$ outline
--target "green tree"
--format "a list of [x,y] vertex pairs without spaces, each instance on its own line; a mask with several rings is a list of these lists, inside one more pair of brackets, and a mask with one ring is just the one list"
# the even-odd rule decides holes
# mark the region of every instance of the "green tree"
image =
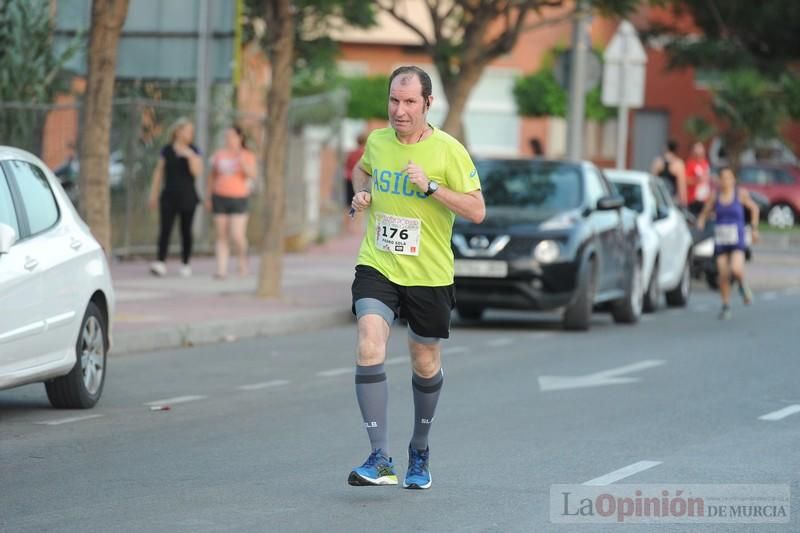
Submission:
[[[563,53],[566,49],[557,49],[547,58],[543,62],[542,68],[537,72],[516,79],[513,89],[514,98],[520,115],[537,117],[546,116],[566,117],[568,106],[568,92],[557,82],[553,69],[556,54]],[[587,92],[585,102],[585,112],[588,119],[601,121],[606,120],[615,116],[615,109],[606,106],[602,103],[600,86]],[[598,52],[598,57],[602,55]]]
[[[778,136],[781,123],[787,114],[786,102],[782,87],[751,69],[743,69],[725,73],[718,84],[712,90],[712,111],[722,125],[719,131],[727,153],[727,160],[734,168],[738,167],[741,154],[749,147]],[[712,133],[716,130],[699,117],[691,117],[695,130]]]
[[[575,0],[453,0],[449,2],[426,0],[428,21],[411,20],[402,10],[403,0],[376,0],[380,8],[420,36],[423,49],[432,59],[441,80],[448,103],[448,113],[441,128],[464,140],[462,117],[469,95],[480,79],[486,66],[495,59],[512,51],[523,32],[534,30],[563,22],[572,18],[574,9],[556,15],[549,9],[575,5]],[[639,4],[642,0],[589,0],[590,7],[607,14],[620,14],[627,13]],[[536,22],[530,23],[530,15],[538,14],[541,18]],[[429,27],[433,30],[429,33],[425,29]]]
[[744,68],[754,69],[772,78],[782,73],[787,65],[800,59],[800,47],[798,43],[798,29],[800,25],[800,3],[795,0],[775,0],[761,1],[739,0],[667,0],[677,15],[689,15],[700,30],[689,35],[684,34],[675,27],[662,27],[653,29],[672,34],[671,43],[668,47],[673,66],[697,66],[726,71]]
[[45,113],[36,107],[51,104],[56,93],[67,87],[64,66],[81,47],[82,36],[75,37],[61,52],[56,52],[53,47],[52,20],[50,14],[50,2],[46,0],[0,0],[0,109],[0,144],[11,144],[40,154]]
[[[340,51],[339,46],[330,36],[333,31],[351,27],[367,28],[375,23],[375,10],[372,0],[294,0],[292,4],[292,15],[294,22],[294,46],[292,81],[292,94],[299,96],[314,94],[330,89],[334,85],[341,84],[336,63]],[[245,0],[243,18],[243,42],[257,42],[264,50],[268,46],[269,28],[264,19],[264,0]]]

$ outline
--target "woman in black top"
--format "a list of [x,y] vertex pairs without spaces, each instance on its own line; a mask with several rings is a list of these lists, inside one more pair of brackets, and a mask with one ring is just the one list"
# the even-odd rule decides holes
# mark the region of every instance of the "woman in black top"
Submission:
[[194,129],[192,122],[185,118],[181,118],[173,125],[169,144],[163,147],[153,174],[149,203],[150,209],[160,208],[160,230],[158,242],[158,258],[149,268],[154,275],[163,276],[167,274],[165,262],[173,224],[176,217],[180,216],[180,226],[182,241],[182,257],[183,265],[180,271],[182,276],[191,276],[191,269],[189,265],[192,248],[192,223],[196,206],[200,202],[195,186],[195,179],[203,173],[203,161],[197,148],[192,144]]

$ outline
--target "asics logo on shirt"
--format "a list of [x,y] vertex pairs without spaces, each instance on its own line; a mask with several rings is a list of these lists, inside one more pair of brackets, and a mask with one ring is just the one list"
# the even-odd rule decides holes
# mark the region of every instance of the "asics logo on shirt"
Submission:
[[381,192],[396,195],[400,195],[408,197],[416,197],[424,200],[428,197],[412,183],[409,180],[408,174],[397,171],[373,169],[373,188]]

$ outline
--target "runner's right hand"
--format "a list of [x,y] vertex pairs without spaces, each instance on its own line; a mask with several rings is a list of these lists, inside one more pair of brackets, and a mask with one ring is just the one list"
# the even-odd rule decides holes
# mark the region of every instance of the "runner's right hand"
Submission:
[[351,203],[351,207],[357,212],[363,211],[368,208],[371,203],[371,193],[365,190],[361,190],[355,194]]

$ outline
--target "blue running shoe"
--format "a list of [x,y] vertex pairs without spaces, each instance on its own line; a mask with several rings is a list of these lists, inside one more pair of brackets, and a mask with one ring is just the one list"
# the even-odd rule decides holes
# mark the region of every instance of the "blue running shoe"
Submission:
[[393,485],[398,485],[398,480],[391,457],[387,457],[381,449],[377,449],[371,453],[363,465],[352,470],[348,478],[348,484],[354,486]]
[[409,447],[408,456],[409,454],[408,468],[404,482],[403,487],[409,489],[428,489],[432,483],[432,478],[429,469],[428,460],[429,462],[429,448],[422,450],[414,449]]

